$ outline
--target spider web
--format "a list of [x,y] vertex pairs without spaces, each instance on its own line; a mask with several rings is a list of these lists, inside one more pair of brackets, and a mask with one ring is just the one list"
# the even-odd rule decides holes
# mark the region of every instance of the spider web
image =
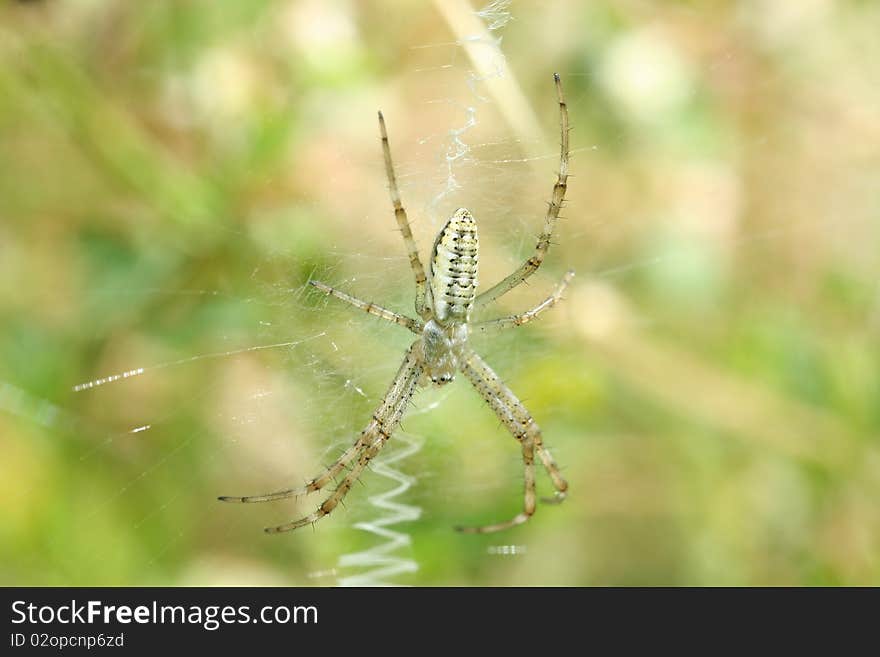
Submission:
[[[455,207],[465,204],[462,185],[459,181],[460,171],[472,160],[471,133],[477,126],[480,106],[490,103],[483,89],[488,79],[504,77],[506,64],[498,34],[511,18],[508,0],[496,0],[473,14],[474,21],[460,30],[471,30],[453,43],[424,46],[424,50],[453,51],[457,59],[467,50],[478,52],[468,63],[476,67],[463,70],[457,65],[451,69],[467,90],[464,96],[460,93],[441,99],[430,99],[428,103],[445,105],[463,122],[441,134],[431,135],[422,139],[420,145],[443,155],[438,171],[442,181],[420,214],[426,217],[430,234],[436,234]],[[371,521],[362,521],[354,525],[388,541],[358,552],[342,555],[339,568],[359,568],[362,572],[339,579],[341,585],[386,585],[394,582],[393,576],[418,571],[418,563],[408,556],[401,556],[401,550],[411,545],[411,539],[400,524],[416,520],[422,512],[415,506],[395,501],[408,492],[415,482],[415,478],[402,472],[398,463],[420,450],[425,438],[411,436],[403,432],[402,439],[407,448],[398,453],[380,458],[373,471],[399,484],[389,491],[369,498],[369,502],[383,515]],[[435,67],[428,66],[420,69],[424,74],[431,70],[450,70],[445,64]],[[427,410],[436,410],[443,404],[441,400],[428,405]],[[450,4],[439,3],[438,8],[450,11]],[[451,11],[468,11],[467,6]],[[402,181],[409,177],[403,169]]]
[[[108,365],[107,375],[73,385],[73,393],[95,395],[99,403],[138,409],[140,393],[131,389],[160,387],[159,378],[184,376],[185,370],[200,381],[197,398],[165,403],[160,418],[146,413],[132,427],[110,435],[83,457],[164,431],[194,404],[213,408],[215,428],[225,439],[201,467],[224,480],[222,492],[275,490],[306,479],[348,446],[374,409],[410,338],[395,329],[355,315],[349,308],[319,299],[305,286],[290,287],[276,278],[307,263],[294,262],[286,252],[253,265],[251,290],[240,292],[214,288],[139,290],[140,294],[215,300],[219,298],[239,299],[256,308],[255,343],[240,335],[223,336],[217,349],[165,360],[146,354],[141,366],[127,353],[107,358],[125,363],[121,368]],[[502,219],[512,214],[505,198],[535,158],[521,158],[522,144],[514,138],[480,142],[481,117],[494,111],[486,83],[508,75],[499,33],[510,19],[509,2],[500,1],[473,12],[462,29],[474,29],[454,41],[419,46],[409,77],[428,78],[441,95],[417,99],[397,115],[422,105],[445,114],[451,128],[419,137],[408,158],[396,146],[394,117],[388,117],[400,186],[423,250],[454,208],[465,205]],[[413,472],[412,458],[425,443],[426,435],[403,429],[375,461],[366,497],[321,523],[321,532],[340,532],[345,524],[374,536],[364,549],[326,558],[326,566],[305,574],[308,582],[347,585],[401,584],[400,576],[418,571],[406,525],[421,517],[418,499],[429,493],[410,494],[417,481],[432,477],[431,471]],[[409,308],[410,285],[386,287],[384,268],[405,265],[402,244],[391,249],[368,232],[358,252],[330,248],[323,265],[312,270],[309,276],[394,308]],[[256,542],[260,540],[258,517],[280,521],[306,513],[322,499],[318,494],[279,510],[222,507],[212,512],[226,516],[220,542],[250,526]],[[24,400],[22,391],[7,386],[4,396],[6,409],[43,422],[60,422],[64,431],[101,431],[50,406],[33,411],[34,400]],[[130,494],[186,451],[198,436],[180,441],[102,503]],[[449,391],[423,391],[404,423],[405,428],[421,414],[442,413]],[[205,381],[204,373],[192,373],[217,361],[233,372],[232,380]],[[345,346],[362,341],[368,329],[372,351],[383,355],[365,363]],[[284,315],[310,315],[311,331],[289,331]],[[183,528],[152,555],[152,564],[187,538]],[[480,495],[481,487],[446,483],[434,490]],[[510,556],[525,550],[524,546],[493,544],[487,553]],[[140,521],[147,522],[179,501],[174,497],[163,500]],[[386,228],[391,215],[385,198],[374,213]],[[108,287],[100,291],[109,298],[132,293]],[[302,420],[278,407],[288,405],[306,414]],[[151,352],[152,345],[133,345],[123,350]],[[341,277],[335,271],[340,264],[357,276]],[[82,522],[89,522],[101,508],[99,504]],[[509,348],[506,360],[516,358],[516,347]],[[532,229],[521,237],[523,244],[530,242]],[[548,180],[553,156],[546,154]],[[535,224],[533,215],[515,220]],[[213,577],[196,569],[195,577]],[[280,541],[270,551],[284,551]],[[452,11],[469,11],[464,3]],[[319,451],[303,458],[314,445]]]
[[[59,558],[66,582],[94,583],[94,563],[109,563],[105,582],[121,583],[110,569],[120,551],[142,557],[145,583],[272,583],[365,585],[414,583],[422,566],[410,532],[424,521],[465,521],[484,497],[500,491],[518,499],[521,474],[519,454],[501,428],[490,439],[457,422],[485,412],[462,380],[449,389],[421,391],[399,430],[348,503],[316,527],[267,540],[259,529],[308,513],[323,499],[318,494],[283,505],[221,506],[211,495],[268,492],[307,480],[349,445],[377,405],[412,337],[314,293],[304,282],[309,276],[396,310],[410,311],[413,285],[385,191],[379,150],[347,153],[345,143],[376,127],[330,105],[331,91],[303,111],[305,124],[331,125],[313,139],[321,172],[296,171],[314,184],[315,198],[289,211],[271,207],[231,237],[264,245],[260,253],[225,253],[249,275],[171,281],[159,290],[133,287],[106,275],[91,282],[94,322],[87,327],[107,339],[79,368],[98,377],[58,377],[72,392],[51,401],[28,392],[27,382],[0,381],[0,407],[18,432],[40,445],[42,427],[91,471],[113,471],[94,485],[74,478],[74,502],[56,505],[86,527],[129,507],[137,528],[150,528],[145,547],[120,537]],[[501,37],[513,27],[510,2],[496,1],[475,12],[458,2],[437,2],[437,12],[449,25],[450,41],[414,44],[408,66],[397,81],[406,100],[388,107],[390,92],[356,100],[358,114],[372,118],[376,103],[385,111],[401,189],[423,257],[434,235],[455,207],[468,206],[480,221],[482,285],[490,284],[517,265],[532,246],[557,164],[553,89],[547,70],[545,91],[528,90],[547,107],[517,107],[515,62],[508,61]],[[576,333],[585,345],[604,347],[623,322],[661,330],[673,321],[659,306],[632,308],[614,289],[619,285],[654,285],[698,301],[739,254],[816,234],[869,269],[877,256],[844,235],[874,235],[865,217],[837,215],[835,198],[818,222],[783,213],[731,234],[743,195],[730,169],[703,167],[682,186],[706,190],[692,206],[678,206],[670,225],[639,215],[639,207],[591,207],[584,189],[613,182],[576,175],[583,170],[599,175],[590,158],[598,146],[574,126],[572,198],[590,220],[561,221],[551,255],[558,272],[577,261],[580,287],[569,302],[576,310],[557,309],[541,326],[551,336]],[[650,133],[653,118],[684,102],[697,74],[676,60],[674,48],[648,24],[609,47],[595,81],[621,113]],[[544,343],[508,333],[474,342],[498,372],[522,382],[525,369],[552,354]],[[504,535],[475,544],[487,555],[508,561],[546,551],[546,545],[506,543]],[[812,426],[813,414],[785,413],[794,428],[768,427],[764,443],[798,451],[797,429]],[[208,517],[198,528],[209,547],[181,573],[162,568],[191,545],[196,518]],[[40,494],[43,478],[6,484],[9,508]],[[513,293],[503,309],[527,308],[552,277],[542,272],[540,284]],[[610,366],[637,388],[643,366],[614,352]],[[654,86],[633,72],[646,54],[670,74]],[[857,328],[875,332],[880,324],[880,286]],[[203,494],[195,505],[172,482],[189,475]],[[565,465],[583,448],[550,442],[556,458]],[[62,533],[46,537],[45,553],[59,555],[67,549]],[[728,75],[738,64],[721,51],[713,74]],[[313,258],[292,257],[285,244],[312,244]],[[653,390],[662,401],[686,410],[692,400]],[[158,339],[170,325],[185,326],[187,336]],[[577,63],[560,64],[564,82],[580,74]],[[711,225],[686,222],[704,212],[720,219]],[[237,66],[220,55],[210,65],[221,72]],[[600,148],[625,148],[624,137],[612,138]],[[357,230],[357,242],[330,237]],[[639,172],[629,171],[627,183],[638,189]],[[594,94],[569,95],[570,107]],[[669,297],[670,305],[692,311],[680,298]],[[320,24],[335,26],[332,6]],[[776,145],[769,135],[762,148],[769,153]],[[205,224],[204,232],[230,230]],[[324,232],[314,218],[333,226]],[[864,193],[853,179],[851,193]],[[836,424],[829,433],[846,435]],[[541,16],[523,11],[531,22]]]

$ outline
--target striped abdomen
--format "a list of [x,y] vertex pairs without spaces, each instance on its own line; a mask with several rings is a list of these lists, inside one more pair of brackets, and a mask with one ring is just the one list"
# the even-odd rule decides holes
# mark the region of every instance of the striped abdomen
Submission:
[[430,287],[435,320],[441,323],[453,321],[467,322],[476,295],[478,255],[478,239],[476,222],[468,210],[461,208],[454,213],[436,239],[432,254]]

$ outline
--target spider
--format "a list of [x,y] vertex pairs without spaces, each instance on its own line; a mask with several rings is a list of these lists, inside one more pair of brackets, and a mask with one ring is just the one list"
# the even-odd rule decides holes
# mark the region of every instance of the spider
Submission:
[[341,482],[314,512],[292,522],[264,529],[268,533],[286,532],[314,523],[330,513],[339,505],[371,461],[392,436],[416,391],[429,383],[442,386],[451,382],[457,372],[461,371],[521,446],[525,487],[523,510],[511,519],[491,525],[455,528],[468,533],[491,533],[525,523],[536,510],[535,459],[537,455],[555,487],[554,497],[543,501],[556,504],[565,498],[568,485],[542,439],[542,432],[527,409],[484,360],[469,345],[468,337],[473,330],[500,329],[525,325],[558,302],[575,273],[568,271],[550,296],[524,313],[473,323],[470,319],[472,311],[498,299],[531,276],[542,264],[566,193],[569,151],[568,114],[558,73],[554,77],[560,115],[561,143],[559,171],[534,253],[507,277],[477,296],[478,237],[476,220],[467,209],[459,209],[448,220],[434,241],[428,276],[421,261],[397,185],[383,113],[378,114],[385,168],[396,221],[402,234],[415,281],[415,319],[360,299],[313,279],[309,283],[328,296],[336,298],[381,319],[400,325],[419,336],[410,346],[393,381],[365,429],[337,461],[303,487],[244,497],[224,496],[218,499],[225,502],[251,503],[281,500],[322,490],[341,473],[347,471]]

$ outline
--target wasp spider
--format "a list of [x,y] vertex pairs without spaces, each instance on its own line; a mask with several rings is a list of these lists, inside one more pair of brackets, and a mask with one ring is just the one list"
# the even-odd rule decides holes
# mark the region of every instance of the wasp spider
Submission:
[[568,271],[549,298],[522,314],[471,323],[471,312],[497,299],[529,278],[543,262],[567,187],[569,144],[568,114],[558,74],[554,76],[560,114],[561,148],[558,175],[534,253],[509,276],[477,295],[478,237],[476,220],[467,209],[458,209],[451,217],[434,240],[428,273],[420,259],[396,181],[384,119],[378,114],[384,160],[396,220],[401,232],[415,280],[415,319],[361,300],[318,281],[309,282],[319,290],[379,318],[403,326],[418,336],[406,351],[405,357],[385,396],[363,432],[338,460],[304,486],[261,495],[218,498],[227,502],[249,503],[273,501],[320,491],[345,471],[343,479],[314,512],[291,522],[264,530],[269,533],[281,533],[311,524],[330,514],[341,502],[368,465],[394,433],[416,391],[427,384],[444,385],[452,381],[456,373],[461,371],[521,446],[525,486],[523,510],[509,520],[479,527],[459,527],[460,532],[491,533],[524,523],[536,512],[535,463],[536,454],[552,481],[556,495],[545,502],[561,502],[565,497],[568,485],[542,439],[542,432],[525,406],[469,344],[469,334],[475,329],[518,327],[534,319],[559,301],[574,272]]

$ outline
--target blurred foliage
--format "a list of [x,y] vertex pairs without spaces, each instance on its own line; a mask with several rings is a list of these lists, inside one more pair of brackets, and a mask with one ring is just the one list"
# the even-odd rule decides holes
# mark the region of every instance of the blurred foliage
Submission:
[[[277,508],[221,506],[216,495],[267,491],[308,475],[365,423],[400,359],[408,336],[320,299],[303,286],[312,275],[400,310],[410,309],[411,281],[388,203],[376,136],[375,108],[385,109],[406,202],[424,250],[448,209],[468,204],[481,222],[484,283],[496,280],[527,254],[552,183],[556,118],[550,73],[561,72],[572,116],[573,175],[565,217],[538,281],[500,306],[507,313],[537,300],[568,266],[578,270],[575,288],[546,320],[477,344],[531,409],[571,481],[571,498],[559,508],[541,506],[529,525],[494,537],[457,535],[451,525],[500,519],[517,511],[521,478],[517,448],[462,380],[448,391],[427,391],[405,430],[425,445],[397,465],[417,481],[400,500],[422,508],[420,520],[397,526],[412,540],[398,551],[419,569],[394,581],[422,584],[880,584],[880,40],[880,5],[852,0],[695,2],[574,1],[511,4],[513,20],[497,30],[510,74],[535,110],[546,144],[505,124],[499,103],[471,74],[462,40],[432,3],[294,0],[153,2],[48,0],[0,4],[0,583],[37,585],[250,583],[336,584],[340,556],[380,542],[352,525],[373,515],[366,497],[391,485],[374,473],[348,498],[348,508],[309,530],[268,538],[259,528],[310,510],[317,498]],[[459,188],[446,195],[449,131],[464,123],[463,103],[476,106],[477,126],[460,138],[472,147],[454,168]],[[79,392],[73,385],[140,367],[144,375]]]

